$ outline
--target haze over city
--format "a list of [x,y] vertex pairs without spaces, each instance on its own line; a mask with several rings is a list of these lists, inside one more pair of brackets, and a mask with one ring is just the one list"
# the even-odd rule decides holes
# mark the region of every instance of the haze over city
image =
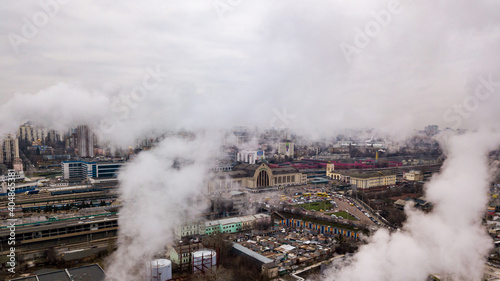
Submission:
[[462,1],[295,1],[99,1],[42,0],[4,3],[0,11],[0,80],[0,170],[2,177],[2,266],[7,280],[30,280],[35,274],[42,281],[64,271],[68,279],[92,275],[93,280],[479,280],[499,277],[500,258],[494,246],[497,237],[498,175],[500,64],[500,4],[490,0]]

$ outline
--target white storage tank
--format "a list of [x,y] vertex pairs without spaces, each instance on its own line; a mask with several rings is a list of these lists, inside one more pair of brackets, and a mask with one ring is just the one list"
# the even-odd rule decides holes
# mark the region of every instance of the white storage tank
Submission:
[[217,259],[216,252],[212,250],[208,249],[204,249],[206,250],[200,250],[193,253],[192,254],[193,268],[193,272],[197,272],[208,269],[215,268],[217,264]]
[[166,259],[157,259],[150,262],[150,271],[151,269],[149,281],[166,281],[172,279],[172,266],[171,261],[170,261]]

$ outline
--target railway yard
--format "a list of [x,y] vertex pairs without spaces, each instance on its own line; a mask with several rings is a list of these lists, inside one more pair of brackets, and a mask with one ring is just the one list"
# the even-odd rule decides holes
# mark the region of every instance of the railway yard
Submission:
[[[18,261],[24,266],[34,266],[40,262],[44,263],[48,261],[47,254],[50,249],[61,263],[70,263],[81,260],[87,257],[95,257],[115,247],[118,228],[118,219],[116,203],[117,196],[115,186],[92,186],[82,185],[55,187],[40,184],[36,189],[23,190],[15,194],[15,208],[8,208],[9,197],[5,196],[0,196],[0,204],[5,207],[0,210],[0,215],[3,219],[0,228],[0,256],[5,257],[9,254],[10,248],[14,246]],[[11,210],[14,214],[15,230],[8,227],[11,222],[6,219],[11,217]],[[8,239],[12,239],[13,232],[15,245]]]

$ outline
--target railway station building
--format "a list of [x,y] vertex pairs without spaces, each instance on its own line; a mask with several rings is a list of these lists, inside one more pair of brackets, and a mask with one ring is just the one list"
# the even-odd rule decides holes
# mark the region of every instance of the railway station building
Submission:
[[210,195],[229,192],[230,191],[238,189],[246,189],[251,192],[259,192],[267,189],[278,188],[284,188],[287,186],[305,184],[307,179],[307,175],[302,173],[297,169],[293,167],[285,167],[271,168],[264,163],[259,164],[236,164],[231,171],[214,172],[208,182],[207,193]]

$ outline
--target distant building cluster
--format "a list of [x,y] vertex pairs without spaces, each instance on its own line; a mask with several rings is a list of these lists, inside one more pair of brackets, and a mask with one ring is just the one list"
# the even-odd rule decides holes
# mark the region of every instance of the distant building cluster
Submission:
[[265,152],[261,150],[256,151],[258,150],[250,151],[244,150],[237,153],[237,161],[250,164],[254,164],[257,163],[255,162],[261,160],[259,161],[265,160]]
[[439,133],[439,129],[438,125],[429,125],[427,126],[426,126],[424,130],[427,135],[429,136],[433,136]]
[[34,125],[30,122],[27,122],[19,127],[18,136],[19,139],[28,143],[43,143],[50,142],[55,143],[58,141],[64,141],[63,135],[58,132],[54,130],[48,130],[43,127]]

